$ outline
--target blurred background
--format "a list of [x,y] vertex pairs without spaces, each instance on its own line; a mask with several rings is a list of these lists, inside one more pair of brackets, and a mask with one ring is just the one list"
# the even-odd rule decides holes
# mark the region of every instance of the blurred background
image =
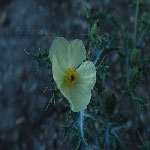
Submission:
[[[23,51],[25,50],[31,53],[37,54],[39,50],[43,51],[45,49],[49,48],[53,39],[58,36],[63,36],[70,40],[77,38],[84,40],[87,33],[87,26],[84,9],[81,0],[14,0],[0,0],[0,150],[58,150],[63,136],[62,128],[65,124],[67,119],[68,109],[69,108],[56,102],[56,105],[50,105],[47,112],[44,111],[52,95],[49,89],[44,94],[43,91],[52,77],[51,70],[46,68],[38,69],[36,62]],[[108,0],[88,0],[87,3],[89,8],[102,8],[105,12],[118,14],[121,20],[125,26],[127,30],[132,31],[134,24],[134,12],[136,11],[129,7],[131,0],[114,0],[116,1]],[[72,150],[72,139],[68,139],[63,145],[63,150]],[[130,129],[128,131],[127,138],[134,135],[134,130]],[[138,120],[135,129],[139,128]],[[130,120],[130,124],[132,129],[132,121]],[[135,142],[133,139],[131,146]]]

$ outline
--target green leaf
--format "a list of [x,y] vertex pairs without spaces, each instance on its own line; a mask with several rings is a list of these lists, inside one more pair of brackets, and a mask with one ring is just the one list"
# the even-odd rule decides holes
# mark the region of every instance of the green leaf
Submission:
[[130,55],[129,62],[131,66],[132,67],[136,65],[138,65],[141,60],[141,51],[139,49],[135,48],[134,48],[130,51]]
[[142,72],[139,71],[138,66],[137,68],[136,66],[132,68],[129,75],[129,88],[132,89],[136,90],[137,85],[138,86],[142,79]]
[[42,66],[51,67],[51,63],[48,57],[49,54],[47,50],[46,49],[44,53],[40,53],[40,51],[38,55],[35,55],[30,53],[25,50],[25,53],[32,57],[32,58],[38,62],[39,67],[44,67]]

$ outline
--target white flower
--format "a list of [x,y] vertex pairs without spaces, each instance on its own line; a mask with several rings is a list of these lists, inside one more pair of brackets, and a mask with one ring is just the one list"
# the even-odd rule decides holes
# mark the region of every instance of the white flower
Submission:
[[58,88],[66,98],[69,102],[71,106],[71,110],[75,112],[78,112],[82,110],[85,110],[90,101],[91,97],[91,91],[93,88],[95,84],[96,80],[96,69],[94,64],[90,61],[84,61],[86,58],[86,51],[84,45],[82,41],[77,39],[72,41],[73,42],[68,42],[65,38],[61,37],[57,37],[52,43],[49,54],[49,57],[52,63],[52,67],[53,77],[56,83]]

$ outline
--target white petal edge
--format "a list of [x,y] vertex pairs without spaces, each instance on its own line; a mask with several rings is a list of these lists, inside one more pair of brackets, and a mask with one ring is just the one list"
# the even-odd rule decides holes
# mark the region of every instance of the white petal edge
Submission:
[[74,112],[78,112],[82,110],[85,110],[90,101],[91,97],[91,91],[93,88],[96,82],[96,70],[95,66],[92,62],[88,61],[84,61],[77,70],[78,76],[78,80],[76,85],[72,87],[67,86],[66,83],[65,83],[61,85],[60,89],[62,93],[67,99],[69,102],[71,106],[71,110]]
[[69,46],[68,54],[67,58],[68,56],[68,67],[75,68],[77,68],[86,58],[86,51],[83,43],[82,40],[76,39],[72,41]]
[[94,64],[92,64],[94,63],[90,61],[87,61],[83,62],[77,70],[78,76],[78,82],[79,84],[83,84],[83,85],[87,86],[92,90],[96,82],[96,69]]
[[67,55],[69,48],[70,43],[63,37],[56,37],[58,38],[54,39],[51,45],[51,47],[49,53],[49,57],[52,63],[53,63],[53,55],[55,55],[57,59],[57,61],[60,67],[65,71],[68,67],[68,60]]
[[72,101],[69,100],[71,99],[70,92],[70,87],[66,84],[65,79],[65,72],[63,72],[63,71],[60,67],[57,61],[57,59],[55,55],[53,55],[53,58],[52,69],[54,81],[55,81],[58,88],[64,96],[69,102],[72,107]]
[[57,55],[56,56],[58,63],[63,70],[66,70],[68,68],[77,68],[86,58],[86,51],[83,43],[82,40],[76,39],[71,42],[69,42],[63,37],[56,37],[58,38],[54,39],[51,45],[51,47],[49,53],[49,57],[52,63],[53,57],[53,55]]
[[59,63],[58,65],[57,59],[55,55],[53,55],[53,60],[52,67],[53,77],[56,83],[58,88],[60,89],[60,86],[65,82],[65,78],[64,75],[65,77],[65,73],[62,69],[61,67],[60,69]]
[[82,110],[85,110],[86,109],[88,104],[89,104],[91,97],[91,89],[83,85],[77,84],[73,87],[70,87],[68,86],[64,83],[63,83],[60,88],[60,90],[65,97],[68,101],[70,103],[71,109],[74,112],[78,112]]
[[88,104],[89,104],[91,97],[91,90],[90,88],[80,84],[77,84],[77,85],[71,88],[70,89],[70,93],[71,97],[70,101],[72,102],[71,108],[73,112],[78,112],[82,110],[85,110],[86,109]]
[[90,61],[84,61],[77,70],[78,76],[78,78],[77,85],[71,88],[70,89],[70,100],[72,104],[71,107],[72,111],[77,112],[82,111],[80,110],[85,110],[90,101],[91,97],[91,91],[93,88],[96,82],[96,69],[94,64]]

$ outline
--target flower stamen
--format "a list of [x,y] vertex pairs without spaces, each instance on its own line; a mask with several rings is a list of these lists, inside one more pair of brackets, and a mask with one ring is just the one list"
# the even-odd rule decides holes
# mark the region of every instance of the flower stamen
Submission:
[[72,68],[68,68],[68,69],[65,75],[65,80],[67,85],[70,86],[75,86],[77,82],[78,76],[76,69]]

